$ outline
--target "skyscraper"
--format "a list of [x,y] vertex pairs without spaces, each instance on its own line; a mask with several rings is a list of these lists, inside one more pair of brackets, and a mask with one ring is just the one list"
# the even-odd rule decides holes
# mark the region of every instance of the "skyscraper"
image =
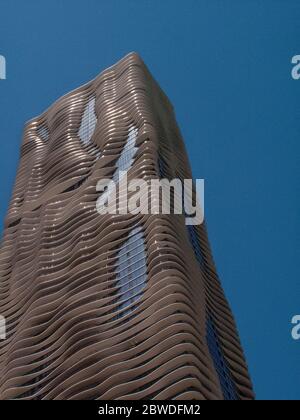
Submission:
[[25,127],[18,173],[6,221],[0,256],[1,283],[0,288],[0,313],[6,319],[6,340],[0,340],[0,399],[254,399],[252,387],[233,318],[215,270],[204,224],[197,226],[185,225],[185,215],[145,214],[100,215],[96,209],[98,181],[104,178],[117,180],[121,171],[127,173],[128,179],[176,178],[183,179],[191,178],[191,172],[183,141],[176,123],[172,106],[137,54],[132,53],[91,82],[61,98],[43,114],[27,123]]

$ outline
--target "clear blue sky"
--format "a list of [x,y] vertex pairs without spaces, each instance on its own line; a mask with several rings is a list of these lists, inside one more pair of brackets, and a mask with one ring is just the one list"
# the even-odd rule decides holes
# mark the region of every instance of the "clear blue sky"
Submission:
[[299,232],[299,169],[300,147],[299,112],[300,82],[291,78],[291,57],[300,53],[300,0],[97,0],[0,0],[0,53],[7,58],[7,81],[0,81],[0,165],[1,187],[0,218],[4,218],[15,175],[23,126],[25,121],[39,114],[60,96],[84,83],[131,51],[138,51],[175,106],[178,121],[184,136],[195,176],[206,180],[206,217],[216,263],[228,298],[235,314],[257,395],[261,399],[300,399],[300,341],[292,341],[290,332],[292,316],[300,313]]

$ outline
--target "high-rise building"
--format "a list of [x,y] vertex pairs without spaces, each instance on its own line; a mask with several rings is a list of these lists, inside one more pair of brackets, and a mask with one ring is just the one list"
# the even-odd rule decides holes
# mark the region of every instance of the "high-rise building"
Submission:
[[254,399],[252,386],[233,318],[218,278],[210,250],[205,225],[185,225],[185,215],[148,214],[99,214],[96,209],[98,181],[104,178],[117,180],[120,172],[125,171],[129,179],[175,178],[184,179],[192,177],[187,155],[170,103],[137,54],[132,53],[87,84],[61,98],[43,114],[27,123],[25,128],[17,177],[6,220],[0,255],[0,313],[6,319],[6,340],[0,340],[0,399]]

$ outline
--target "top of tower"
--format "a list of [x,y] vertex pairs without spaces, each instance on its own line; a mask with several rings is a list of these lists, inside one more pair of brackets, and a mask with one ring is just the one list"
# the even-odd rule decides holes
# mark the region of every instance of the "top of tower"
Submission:
[[26,125],[30,124],[41,118],[57,106],[57,104],[62,102],[81,90],[85,90],[95,83],[99,82],[102,79],[106,78],[110,72],[118,70],[118,68],[122,69],[131,65],[138,65],[143,67],[149,71],[146,66],[140,55],[136,52],[132,51],[126,55],[117,62],[101,71],[96,77],[86,83],[75,88],[65,94],[61,96],[56,100],[44,111],[40,114],[34,117],[27,121]]

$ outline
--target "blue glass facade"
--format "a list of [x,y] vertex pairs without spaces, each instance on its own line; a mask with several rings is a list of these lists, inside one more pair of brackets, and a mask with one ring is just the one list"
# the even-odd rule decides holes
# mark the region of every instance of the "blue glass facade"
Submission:
[[167,171],[166,166],[166,164],[164,160],[160,155],[158,158],[158,163],[160,178],[166,178]]
[[[206,338],[208,346],[214,365],[216,371],[218,375],[223,394],[225,400],[237,400],[238,396],[235,387],[228,365],[224,357],[223,352],[213,320],[209,313],[207,314],[206,331]],[[203,272],[206,272],[206,265],[205,260],[197,234],[196,230],[194,225],[186,225],[188,236],[194,251],[196,258],[200,265]],[[160,178],[164,178],[166,175],[166,164],[161,156],[159,156],[158,161],[159,172]],[[184,206],[184,199],[183,201],[183,208]]]
[[[208,313],[207,317],[206,328],[206,338],[209,350],[214,363],[215,369],[218,375],[223,394],[225,400],[236,400],[238,399],[236,390],[235,385],[233,380],[228,366],[223,354],[222,348],[221,348],[217,332],[212,318]],[[187,225],[188,235],[196,257],[203,271],[205,271],[205,262],[197,234],[194,225]]]
[[223,392],[224,400],[236,400],[238,399],[234,383],[231,376],[227,363],[223,355],[223,352],[221,348],[216,330],[212,318],[208,316],[206,325],[207,333],[206,337],[211,356],[213,360],[215,368],[219,377],[220,383]]
[[205,269],[205,264],[204,260],[199,243],[195,229],[194,225],[186,225],[187,228],[190,241],[193,247],[194,252],[197,259],[202,268]]

